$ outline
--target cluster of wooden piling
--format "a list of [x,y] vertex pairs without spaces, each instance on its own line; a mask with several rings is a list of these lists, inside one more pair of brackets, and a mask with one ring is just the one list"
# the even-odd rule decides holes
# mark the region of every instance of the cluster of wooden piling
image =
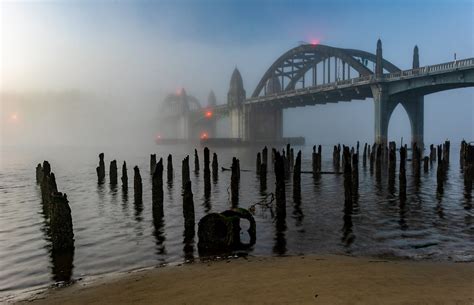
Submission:
[[71,252],[74,248],[74,237],[71,210],[65,193],[58,192],[55,176],[48,161],[44,161],[42,166],[40,163],[36,168],[36,175],[37,181],[40,185],[41,189],[43,209],[46,218],[49,219],[49,231],[52,244],[52,252],[54,256],[58,253]]
[[474,179],[474,145],[463,140],[461,146],[461,153],[460,155],[462,171],[463,171],[464,181],[465,185],[469,192],[472,188]]

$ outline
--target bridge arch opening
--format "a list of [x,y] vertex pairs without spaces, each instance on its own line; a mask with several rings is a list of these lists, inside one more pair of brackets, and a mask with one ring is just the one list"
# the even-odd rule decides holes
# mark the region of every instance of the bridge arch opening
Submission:
[[397,145],[397,149],[402,144],[400,143],[407,144],[409,148],[410,146],[412,135],[412,128],[410,120],[408,113],[400,102],[395,108],[391,114],[389,118],[388,127],[388,136],[387,141],[395,141]]

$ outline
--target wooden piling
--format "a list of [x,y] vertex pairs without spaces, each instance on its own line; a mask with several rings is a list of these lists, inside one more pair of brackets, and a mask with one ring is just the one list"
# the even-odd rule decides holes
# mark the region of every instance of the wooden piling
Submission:
[[189,156],[187,156],[183,159],[182,164],[182,185],[183,189],[185,187],[187,182],[190,181],[190,177],[189,160]]
[[389,174],[389,178],[393,178],[393,180],[395,180],[396,162],[396,142],[393,141],[389,143],[389,151],[388,160]]
[[267,171],[268,157],[268,150],[267,146],[265,146],[262,151],[262,162],[265,166],[265,172]]
[[257,153],[256,166],[256,172],[258,176],[260,174],[261,164],[262,164],[261,160],[261,156],[260,152]]
[[276,182],[275,187],[276,210],[278,218],[283,219],[286,217],[286,205],[285,182],[285,168],[284,159],[282,155],[281,156],[279,152],[275,152],[275,158],[274,169]]
[[423,159],[423,168],[425,173],[427,173],[429,170],[429,162],[430,158],[427,156],[426,155]]
[[104,157],[104,153],[100,153],[99,156],[99,165],[96,169],[97,174],[98,178],[98,183],[100,184],[104,182],[105,176],[105,168]]
[[216,153],[213,153],[212,166],[212,170],[213,180],[216,181],[217,181],[218,177],[218,158]]
[[471,189],[472,190],[474,178],[474,145],[468,144],[466,143],[464,146],[464,150],[463,155],[464,159],[463,164],[464,165],[463,170],[464,179],[466,190],[468,193]]
[[170,183],[173,181],[174,172],[173,171],[173,165],[172,156],[170,153],[167,158],[167,182]]
[[74,237],[71,210],[67,199],[67,195],[59,192],[54,192],[51,197],[50,214],[50,227],[52,247],[52,251],[57,253],[58,252],[69,251],[74,249]]
[[300,150],[297,154],[296,160],[294,165],[293,176],[293,191],[294,197],[300,197],[301,191],[301,152]]
[[186,181],[186,182],[183,189],[183,213],[185,229],[186,235],[191,235],[189,232],[192,232],[192,237],[193,235],[194,237],[195,218],[194,205],[192,189],[191,185],[191,181]]
[[295,163],[294,154],[294,150],[292,147],[290,150],[289,167],[290,172],[292,172],[294,169],[294,161]]
[[150,175],[153,175],[155,170],[157,161],[156,162],[157,158],[156,160],[156,154],[151,154],[150,157]]
[[199,173],[200,167],[199,162],[199,158],[198,153],[196,148],[194,151],[194,163],[195,173]]
[[260,176],[259,174],[260,182],[260,190],[263,191],[266,189],[267,179],[267,167],[265,163],[262,163],[260,169]]
[[204,193],[206,198],[209,198],[211,189],[211,181],[210,162],[210,152],[208,147],[205,147],[204,150]]
[[41,164],[42,163],[38,163],[37,167],[36,168],[36,180],[37,184],[41,184],[43,177],[43,170]]
[[240,173],[240,169],[239,160],[234,157],[232,161],[231,172],[231,201],[232,207],[237,207],[239,202],[239,191]]
[[124,160],[122,167],[122,174],[121,178],[122,184],[122,189],[125,191],[129,190],[128,189],[128,178],[126,162]]
[[110,184],[112,185],[116,185],[118,180],[118,176],[117,171],[118,171],[117,166],[117,162],[118,161],[114,160],[110,162],[109,173]]
[[352,194],[354,195],[358,194],[359,180],[359,173],[358,169],[359,155],[358,153],[355,153],[353,154],[352,155]]
[[406,146],[401,146],[399,151],[400,155],[399,174],[399,195],[401,199],[405,199],[406,197],[406,183],[407,185],[406,178],[406,166],[407,150]]
[[367,151],[368,145],[369,144],[365,143],[363,153],[363,166],[365,169],[366,165],[367,157]]
[[344,186],[345,202],[345,206],[352,206],[353,200],[353,192],[352,177],[351,156],[349,147],[345,146],[344,146],[343,150],[344,168]]
[[138,166],[135,166],[134,169],[134,197],[135,203],[139,203],[138,204],[142,203],[142,181],[140,173]]
[[152,204],[154,215],[163,215],[163,171],[164,169],[163,164],[163,160],[161,157],[159,161],[155,166],[154,171],[152,178]]

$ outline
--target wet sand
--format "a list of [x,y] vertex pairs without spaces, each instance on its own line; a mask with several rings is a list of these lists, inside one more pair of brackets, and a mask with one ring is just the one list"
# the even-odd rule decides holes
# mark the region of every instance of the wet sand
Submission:
[[91,284],[85,284],[80,281],[70,287],[53,289],[21,303],[28,304],[210,304],[394,304],[474,304],[474,263],[422,262],[368,258],[357,258],[342,256],[294,256],[290,257],[253,257],[171,266],[135,272],[95,281]]

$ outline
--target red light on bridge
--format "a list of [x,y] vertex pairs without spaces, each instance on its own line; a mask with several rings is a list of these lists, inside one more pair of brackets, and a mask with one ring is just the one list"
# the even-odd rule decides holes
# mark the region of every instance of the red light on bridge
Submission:
[[205,132],[203,132],[200,137],[200,139],[208,139],[208,134]]
[[209,110],[205,112],[205,117],[207,118],[211,118],[213,115],[212,111]]
[[320,40],[315,38],[313,38],[310,40],[310,44],[314,46],[318,45],[320,42]]

